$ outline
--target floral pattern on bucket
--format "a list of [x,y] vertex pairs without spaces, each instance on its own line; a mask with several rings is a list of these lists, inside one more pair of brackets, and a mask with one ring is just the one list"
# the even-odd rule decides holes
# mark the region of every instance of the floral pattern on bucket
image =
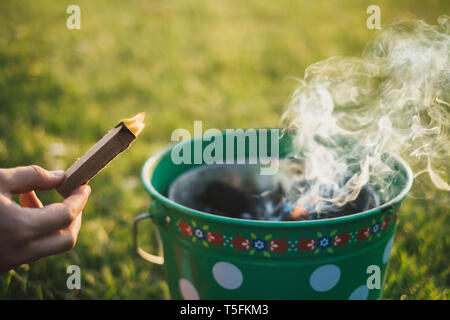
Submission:
[[363,226],[353,231],[345,230],[338,232],[338,230],[334,230],[327,234],[318,231],[315,236],[306,238],[301,236],[299,238],[288,240],[284,237],[280,239],[274,238],[272,234],[267,234],[263,235],[250,232],[249,236],[234,234],[226,235],[220,230],[210,230],[209,225],[205,225],[199,226],[195,221],[187,222],[182,219],[178,221],[177,225],[181,235],[190,238],[193,243],[198,242],[208,248],[213,245],[223,249],[231,249],[235,251],[244,251],[251,255],[262,255],[269,258],[273,254],[311,254],[316,255],[320,253],[332,253],[338,248],[346,247],[349,245],[356,245],[362,242],[369,241],[376,237],[379,238],[386,231],[394,225],[397,219],[398,207],[393,214],[389,213],[382,216],[379,220],[373,219],[369,225]]
[[222,248],[222,245],[225,240],[221,235],[221,231],[210,231],[208,225],[199,226],[193,220],[191,225],[181,219],[180,219],[178,223],[178,228],[182,235],[186,236],[191,238],[192,242],[200,242],[203,246],[207,247],[211,244]]

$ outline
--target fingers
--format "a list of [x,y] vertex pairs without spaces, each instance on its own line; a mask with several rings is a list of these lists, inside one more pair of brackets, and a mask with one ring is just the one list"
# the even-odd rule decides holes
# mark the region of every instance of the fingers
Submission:
[[22,206],[22,207],[29,208],[42,208],[43,206],[41,202],[37,196],[36,195],[34,191],[31,191],[26,193],[20,194],[19,199]]
[[31,165],[33,166],[19,167],[8,169],[0,169],[0,188],[4,191],[16,194],[28,192],[34,190],[47,190],[52,189],[60,185],[64,178],[64,171],[48,171],[36,165]]
[[33,261],[41,258],[60,253],[70,250],[75,246],[77,239],[78,233],[80,229],[81,225],[81,219],[83,215],[79,214],[69,227],[59,232],[55,233],[51,235],[38,240],[32,242],[25,250],[25,255],[28,255],[29,259]]
[[74,192],[60,203],[51,204],[40,209],[26,209],[27,218],[33,231],[31,233],[34,238],[49,234],[65,228],[72,224],[84,207],[90,194],[91,190],[87,184],[74,190]]
[[38,259],[57,254],[70,250],[75,246],[78,234],[81,226],[82,216],[80,213],[73,222],[65,229],[31,242],[19,250],[19,254],[14,257],[12,261],[10,261],[11,265],[17,266],[27,262],[38,260]]
[[[54,178],[48,177],[52,173],[44,170],[37,175],[42,174],[43,179],[36,179],[36,177],[20,178],[26,176],[26,171],[33,176],[28,167],[10,169],[0,169],[0,192],[0,208],[4,224],[0,223],[0,273],[27,262],[63,252],[72,249],[75,245],[81,225],[81,213],[86,203],[91,191],[90,187],[86,185],[75,189],[72,194],[61,202],[42,207],[42,204],[34,192],[26,189],[48,189],[57,185]],[[23,207],[17,204],[12,197],[12,193],[20,193],[20,201]],[[13,183],[18,179],[22,179],[26,183],[19,185]],[[37,171],[41,169],[31,169]]]

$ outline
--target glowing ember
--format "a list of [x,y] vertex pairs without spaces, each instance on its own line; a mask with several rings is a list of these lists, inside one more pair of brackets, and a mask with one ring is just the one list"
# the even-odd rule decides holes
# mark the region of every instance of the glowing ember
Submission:
[[144,120],[146,113],[144,112],[140,112],[142,113],[139,113],[135,116],[129,119],[126,119],[122,120],[122,121],[131,132],[137,137],[141,131],[142,131],[145,126]]
[[307,217],[309,213],[310,212],[301,205],[303,204],[299,204],[299,205],[295,207],[295,209],[291,212],[290,217],[292,219],[298,219],[303,217]]

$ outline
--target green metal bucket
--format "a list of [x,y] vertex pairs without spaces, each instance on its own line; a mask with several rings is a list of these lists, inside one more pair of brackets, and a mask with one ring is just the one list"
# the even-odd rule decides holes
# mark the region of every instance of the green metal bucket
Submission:
[[[312,221],[280,222],[237,219],[214,215],[184,207],[168,199],[167,194],[170,185],[178,176],[198,165],[174,164],[171,158],[172,146],[153,155],[145,164],[142,171],[142,180],[153,201],[148,212],[135,218],[134,228],[136,249],[141,256],[151,262],[164,265],[170,293],[173,299],[379,299],[396,228],[397,214],[400,204],[412,186],[412,172],[408,165],[400,159],[387,155],[385,159],[396,173],[395,178],[391,186],[392,199],[386,199],[381,206],[364,212],[342,217]],[[148,217],[152,218],[159,231],[163,257],[147,253],[138,246],[138,222]],[[290,149],[290,137],[284,136],[280,142],[280,158],[286,156]],[[185,141],[194,149],[194,140]],[[209,143],[202,141],[203,148]]]

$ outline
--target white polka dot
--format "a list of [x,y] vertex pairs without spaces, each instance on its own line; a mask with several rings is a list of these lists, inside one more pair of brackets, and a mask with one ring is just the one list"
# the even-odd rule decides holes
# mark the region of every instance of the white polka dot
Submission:
[[227,289],[231,290],[236,289],[241,286],[243,281],[243,277],[242,273],[239,268],[232,264],[227,262],[217,262],[213,267],[212,271],[214,278],[219,285]]
[[383,256],[383,263],[387,264],[390,254],[394,239],[394,236],[392,236],[390,240],[388,242],[385,248]]
[[179,284],[180,290],[182,295],[185,300],[199,300],[199,295],[196,289],[192,283],[188,280],[184,278],[180,278]]
[[369,292],[369,291],[366,285],[361,285],[352,292],[348,299],[351,300],[367,300]]
[[327,264],[329,265],[324,265],[318,268],[311,274],[310,279],[310,284],[312,288],[316,291],[322,292],[327,291],[333,288],[338,282],[340,278],[341,272],[338,266],[331,264]]

